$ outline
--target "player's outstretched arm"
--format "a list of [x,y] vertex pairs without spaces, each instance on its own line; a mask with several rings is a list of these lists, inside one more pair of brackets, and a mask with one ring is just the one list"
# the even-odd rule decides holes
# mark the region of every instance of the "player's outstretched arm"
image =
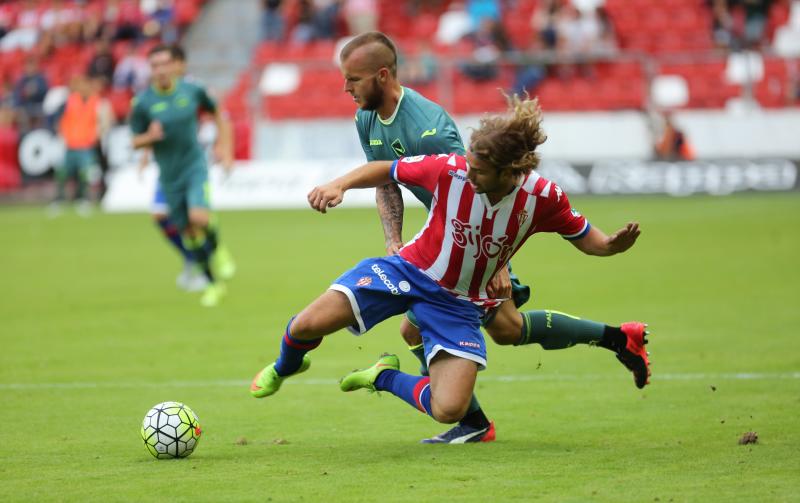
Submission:
[[341,203],[345,192],[354,188],[369,188],[387,184],[391,181],[390,171],[393,161],[373,161],[361,166],[326,184],[314,188],[308,195],[308,202],[312,208],[324,214],[328,208],[334,207]]
[[385,238],[385,246],[388,255],[396,255],[403,246],[402,237],[402,233],[404,206],[401,192],[396,183],[390,183],[376,188],[376,204],[383,229]]
[[609,236],[596,227],[592,227],[587,235],[580,239],[571,241],[574,246],[583,252],[589,255],[604,256],[608,256],[624,252],[633,246],[641,233],[638,222],[629,222],[626,226]]

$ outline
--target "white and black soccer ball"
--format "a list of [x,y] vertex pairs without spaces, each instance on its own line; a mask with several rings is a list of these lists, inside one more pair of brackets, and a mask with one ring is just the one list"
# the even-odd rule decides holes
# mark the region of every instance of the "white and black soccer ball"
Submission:
[[191,455],[195,450],[202,432],[198,418],[191,408],[179,402],[170,401],[157,404],[147,412],[144,418],[141,430],[141,435],[148,452],[158,459],[181,458]]

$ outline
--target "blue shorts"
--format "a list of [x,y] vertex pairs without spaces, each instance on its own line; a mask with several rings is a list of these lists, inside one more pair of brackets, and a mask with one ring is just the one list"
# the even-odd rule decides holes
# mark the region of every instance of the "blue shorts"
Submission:
[[166,198],[160,183],[156,182],[156,189],[154,193],[153,201],[151,205],[151,213],[162,214],[166,215],[169,211]]
[[428,364],[441,351],[476,362],[482,371],[486,366],[486,355],[485,342],[480,329],[481,318],[484,313],[483,309],[467,301],[459,299],[445,290],[414,266],[397,256],[366,259],[334,281],[330,288],[344,293],[349,300],[358,324],[348,328],[357,335],[363,334],[377,324],[390,317],[401,314],[409,309],[417,317]]

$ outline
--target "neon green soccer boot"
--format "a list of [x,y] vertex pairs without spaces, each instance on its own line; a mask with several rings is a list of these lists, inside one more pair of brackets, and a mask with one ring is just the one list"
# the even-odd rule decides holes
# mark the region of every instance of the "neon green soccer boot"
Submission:
[[340,390],[347,392],[365,388],[372,393],[376,391],[374,383],[381,372],[388,369],[397,370],[401,369],[398,357],[393,354],[384,353],[374,365],[368,368],[361,370],[355,370],[340,380]]
[[275,364],[274,362],[267,366],[254,377],[250,386],[250,392],[253,397],[258,398],[263,398],[272,395],[278,391],[286,378],[302,373],[309,369],[311,362],[310,358],[306,353],[303,357],[301,365],[297,371],[292,374],[285,376],[279,376],[275,370]]
[[209,283],[203,293],[200,300],[201,305],[205,307],[213,307],[218,306],[227,291],[225,286],[222,282]]
[[219,278],[223,280],[230,280],[236,274],[236,265],[231,253],[226,246],[219,244],[211,257],[211,264],[214,274]]

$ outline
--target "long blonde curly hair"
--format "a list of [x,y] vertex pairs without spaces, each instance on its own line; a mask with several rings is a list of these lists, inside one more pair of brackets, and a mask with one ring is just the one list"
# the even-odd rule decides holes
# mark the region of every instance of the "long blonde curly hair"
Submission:
[[537,98],[532,98],[526,93],[522,99],[518,94],[506,95],[508,109],[505,114],[487,115],[480,120],[479,128],[472,133],[470,151],[478,158],[499,170],[509,168],[514,176],[527,174],[538,167],[540,160],[539,154],[534,150],[548,138],[541,127],[542,113]]

